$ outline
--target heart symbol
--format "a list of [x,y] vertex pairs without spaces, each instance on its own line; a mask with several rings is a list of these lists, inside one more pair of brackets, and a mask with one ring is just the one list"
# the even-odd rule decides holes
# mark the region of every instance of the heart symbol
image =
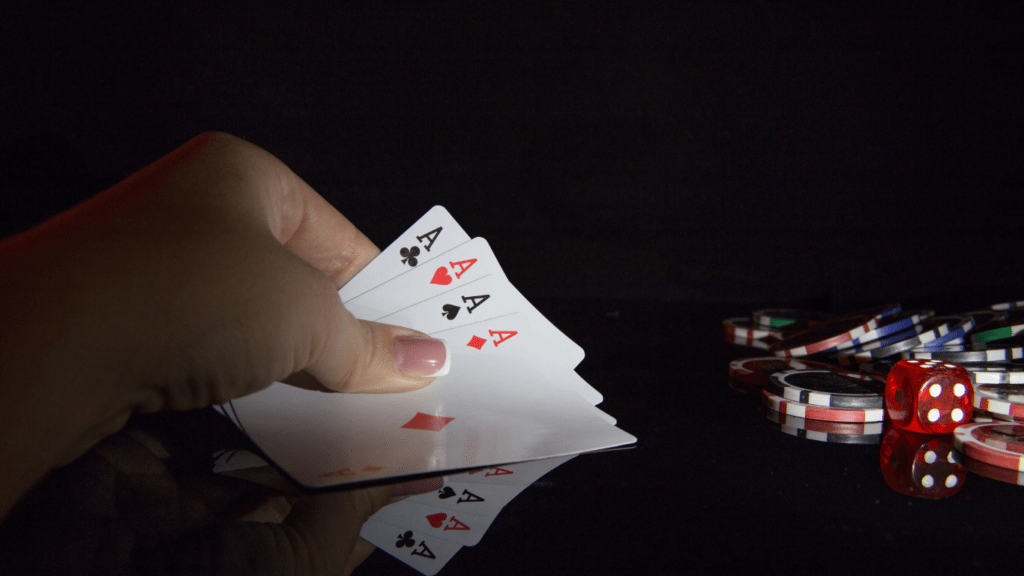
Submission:
[[439,267],[435,272],[430,282],[430,283],[442,285],[447,285],[451,283],[453,279],[448,273],[445,267]]
[[440,528],[445,520],[447,519],[447,515],[444,513],[437,513],[430,515],[426,516],[427,521],[435,528]]
[[446,486],[441,490],[439,492],[439,498],[444,499],[450,498],[456,495],[454,490],[450,487]]
[[442,306],[443,314],[448,320],[453,320],[459,312],[460,307],[455,305],[447,304]]

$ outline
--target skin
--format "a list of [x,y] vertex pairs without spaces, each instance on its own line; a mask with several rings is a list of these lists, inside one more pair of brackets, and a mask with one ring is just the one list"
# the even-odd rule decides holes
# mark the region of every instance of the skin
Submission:
[[[336,291],[380,252],[363,234],[274,156],[250,143],[222,133],[204,133],[110,189],[35,228],[0,242],[0,324],[4,328],[0,355],[0,519],[50,471],[81,456],[99,442],[122,429],[132,413],[201,408],[254,392],[277,380],[314,380],[340,392],[399,392],[426,387],[433,379],[401,374],[395,367],[392,353],[395,337],[426,337],[409,329],[356,320],[342,306]],[[254,550],[280,564],[278,573],[348,573],[374,548],[357,537],[363,521],[391,500],[390,487],[299,497],[281,523],[247,523],[240,536],[255,543]]]

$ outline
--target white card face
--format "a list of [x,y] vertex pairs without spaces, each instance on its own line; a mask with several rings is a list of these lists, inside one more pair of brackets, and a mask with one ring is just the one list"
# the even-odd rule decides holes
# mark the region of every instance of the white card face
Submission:
[[492,274],[467,283],[459,287],[376,319],[380,322],[412,328],[431,335],[474,323],[517,312],[527,315],[537,328],[542,331],[541,339],[564,367],[575,368],[583,358],[584,354],[581,348],[559,331],[545,318],[502,276]]
[[449,373],[422,390],[396,394],[356,394],[315,392],[277,383],[264,390],[231,402],[241,427],[265,454],[301,485],[316,488],[430,472],[486,467],[497,464],[555,457],[634,443],[636,439],[593,414],[596,409],[577,396],[556,386],[520,358],[495,356],[487,359],[461,356]]
[[431,576],[437,573],[461,548],[460,544],[428,535],[422,535],[406,527],[390,525],[370,519],[361,527],[360,536],[374,545],[425,575]]
[[462,481],[481,484],[493,484],[528,487],[552,470],[572,459],[575,455],[489,467],[484,469],[451,476],[449,478],[455,481]]
[[498,355],[511,355],[526,359],[535,368],[546,376],[556,385],[576,393],[594,406],[603,400],[602,395],[568,367],[564,355],[569,347],[562,344],[561,333],[545,322],[533,323],[530,312],[518,312],[433,333],[431,335],[445,340],[455,362],[462,354],[487,358]]
[[475,238],[441,255],[430,262],[423,262],[371,290],[344,302],[346,308],[357,318],[375,321],[393,311],[403,309],[443,293],[456,289],[474,280],[493,274],[505,277],[488,243],[482,238]]
[[457,543],[462,546],[473,546],[477,544],[490,526],[496,515],[482,516],[414,502],[404,500],[384,507],[370,519],[411,530],[416,534],[438,538]]
[[379,285],[404,272],[425,264],[445,252],[471,239],[442,206],[434,206],[421,218],[339,290],[339,297],[345,302],[375,288]]

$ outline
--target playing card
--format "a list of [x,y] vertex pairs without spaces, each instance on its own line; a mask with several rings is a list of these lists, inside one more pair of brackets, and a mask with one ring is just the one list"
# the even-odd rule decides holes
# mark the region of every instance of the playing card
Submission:
[[434,575],[461,549],[461,545],[450,541],[422,534],[405,526],[397,526],[370,519],[361,527],[360,536],[369,542],[427,576]]
[[531,319],[540,315],[528,311],[514,313],[433,333],[431,335],[445,340],[453,357],[453,362],[463,355],[473,355],[487,357],[498,355],[517,356],[528,360],[536,369],[544,374],[555,384],[578,394],[591,404],[599,404],[603,399],[602,395],[592,387],[567,365],[564,354],[576,344],[567,345],[558,336],[562,335],[547,322],[534,323]]
[[369,291],[345,301],[345,307],[358,319],[376,320],[395,310],[399,310],[457,288],[474,280],[492,274],[505,276],[488,244],[483,238],[475,238],[449,251],[429,263],[425,262],[405,271]]
[[309,391],[279,383],[231,403],[242,428],[269,458],[300,484],[312,488],[360,483],[421,473],[476,468],[566,455],[634,443],[636,439],[593,414],[596,409],[578,396],[554,385],[520,358],[496,356],[487,358],[464,355],[452,364],[451,371],[426,388],[401,394],[358,394]]
[[405,271],[427,263],[439,255],[471,239],[442,206],[434,206],[422,217],[339,290],[339,297],[345,302],[370,290]]
[[466,512],[456,512],[450,509],[403,500],[383,508],[371,517],[371,520],[408,528],[417,534],[439,538],[465,546],[473,546],[478,543],[497,515],[479,515]]

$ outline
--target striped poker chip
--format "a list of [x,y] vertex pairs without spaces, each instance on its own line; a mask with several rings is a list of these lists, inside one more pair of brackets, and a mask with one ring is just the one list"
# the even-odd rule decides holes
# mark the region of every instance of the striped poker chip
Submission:
[[852,316],[822,323],[816,328],[802,332],[773,345],[772,349],[776,356],[785,357],[800,357],[808,355],[833,351],[838,345],[859,337],[876,328],[878,324],[878,318],[864,316]]
[[970,336],[971,342],[975,344],[981,344],[1003,339],[1011,338],[1024,330],[1024,322],[1019,319],[1012,319],[991,321],[977,328]]
[[814,406],[797,402],[793,402],[777,396],[764,389],[762,393],[762,401],[767,408],[789,416],[795,416],[808,419],[821,420],[836,422],[883,422],[885,417],[884,409],[853,409],[829,408]]
[[930,352],[915,350],[899,354],[902,359],[932,359],[950,362],[960,363],[983,362],[1003,362],[1024,357],[1024,348],[1018,347],[1017,348],[976,351],[952,351]]
[[1002,414],[998,414],[978,409],[975,409],[972,413],[972,421],[979,422],[1017,422],[1019,423],[1024,422],[1024,417],[1018,418]]
[[1018,418],[1024,418],[1024,405],[1007,398],[1010,396],[1017,396],[1013,391],[1004,392],[997,388],[1005,385],[977,385],[975,389],[973,404],[974,408],[986,411],[994,414]]
[[1016,364],[965,364],[963,365],[970,375],[972,382],[976,385],[988,385],[992,384],[1013,385],[1024,385],[1024,365]]
[[905,312],[882,318],[878,327],[861,336],[837,345],[835,349],[842,350],[863,345],[910,329],[920,324],[922,320],[934,315],[933,311],[923,311]]
[[792,370],[833,370],[833,366],[820,362],[795,358],[761,357],[739,359],[730,362],[729,371],[730,376],[742,382],[764,387],[769,383],[771,375],[780,372]]
[[935,339],[929,344],[935,346],[949,344],[963,344],[966,336],[977,325],[975,317],[971,315],[957,315],[955,316],[942,316],[936,318],[948,321],[950,327],[948,333]]
[[813,323],[825,321],[828,317],[826,314],[811,311],[791,309],[764,309],[753,312],[752,318],[755,323],[761,326],[772,328],[781,328],[793,326],[806,326]]
[[1015,308],[1024,308],[1024,301],[1015,301],[1013,302],[1009,302],[994,304],[990,306],[991,310],[1000,311],[1004,311],[1009,310]]
[[727,341],[732,341],[737,338],[758,339],[773,338],[782,339],[785,333],[781,330],[763,327],[746,318],[740,317],[735,318],[729,318],[722,321],[723,333]]
[[947,344],[945,345],[936,345],[938,346],[930,345],[920,346],[912,350],[912,352],[960,352],[967,351],[967,347],[962,344]]
[[1024,347],[1024,332],[1011,337],[994,340],[986,342],[981,342],[973,344],[973,349],[978,350],[984,350],[1003,349],[1019,347]]
[[815,370],[798,371],[794,370],[772,374],[767,389],[777,396],[791,401],[814,406],[838,408],[854,408],[861,409],[884,408],[884,398],[880,393],[885,383],[879,379],[865,376],[837,373],[833,371]]
[[782,432],[802,438],[829,443],[858,444],[879,444],[882,438],[883,422],[854,423],[850,422],[834,422],[815,420],[792,416],[772,410],[765,410],[767,419],[775,423]]
[[925,320],[920,326],[921,332],[906,339],[889,345],[868,350],[860,351],[848,356],[853,357],[845,359],[840,355],[839,359],[840,363],[849,362],[857,363],[868,362],[876,359],[894,356],[920,346],[925,345],[948,333],[949,329],[949,321],[939,318]]
[[1013,470],[1024,470],[1024,426],[1013,423],[978,423],[960,426],[954,432],[954,446],[966,456],[991,465]]

